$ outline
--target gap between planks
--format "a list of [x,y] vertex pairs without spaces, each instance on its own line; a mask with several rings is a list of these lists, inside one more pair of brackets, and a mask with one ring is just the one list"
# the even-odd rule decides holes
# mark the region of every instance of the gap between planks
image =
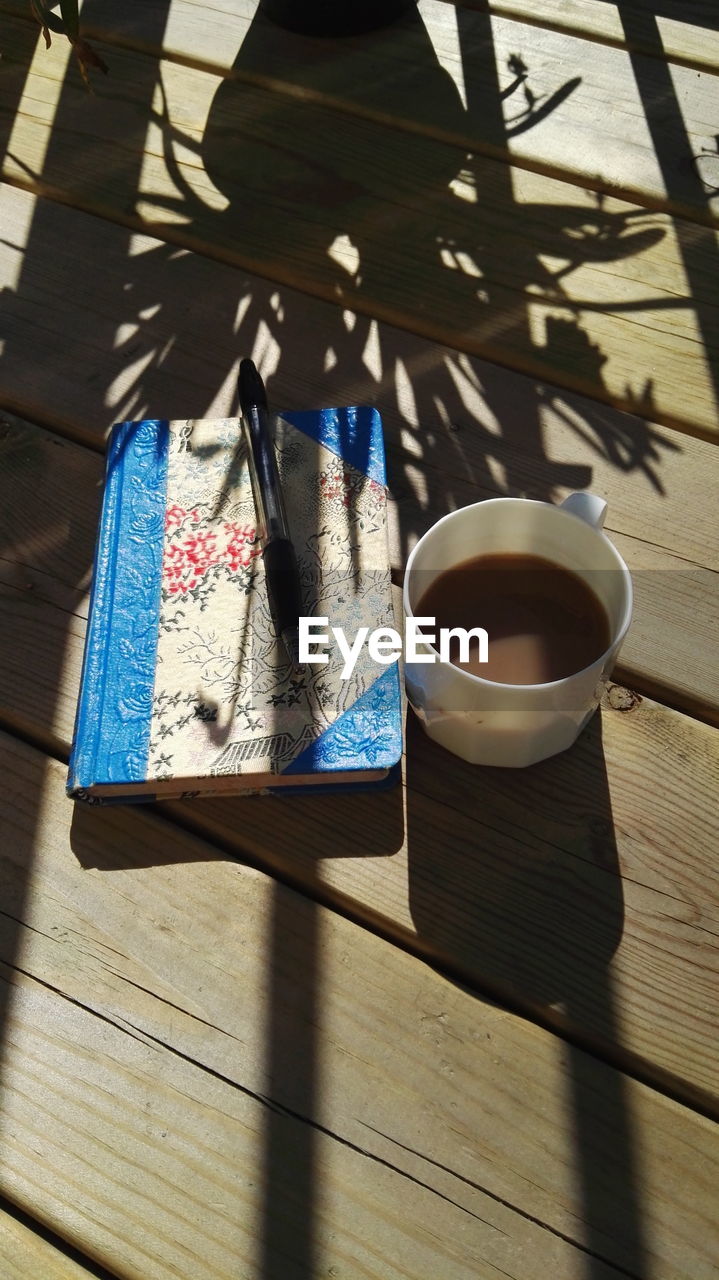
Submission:
[[[395,826],[401,794],[377,800],[375,819],[369,821],[366,801],[358,807],[349,798],[297,799],[289,807],[280,800],[254,803],[251,799],[167,807],[164,812],[232,856],[250,862],[461,981],[593,1051],[684,1102],[715,1115],[712,1099],[707,1103],[706,1046],[689,1006],[704,999],[696,978],[711,958],[701,938],[701,919],[711,928],[711,875],[705,859],[711,845],[699,819],[715,791],[710,762],[717,753],[716,733],[617,689],[603,715],[571,753],[541,769],[526,772],[512,802],[512,778],[488,778],[460,762],[439,791],[432,749],[413,723],[409,725],[407,812],[411,814],[405,866],[404,830],[391,859],[372,858],[372,839]],[[561,1009],[526,1003],[510,971],[490,958],[490,974],[471,962],[476,938],[493,927],[493,913],[510,911],[502,931],[515,930],[519,954],[521,935],[536,934],[539,917],[577,917],[572,881],[583,884],[594,911],[580,932],[566,924],[576,973],[583,964],[590,984],[596,967],[593,917],[610,920],[617,907],[612,875],[614,841],[620,853],[624,940],[611,967],[625,999],[622,1043],[607,1042],[581,1013],[565,1019]],[[463,907],[473,847],[486,869],[482,874],[490,916],[475,920]],[[535,850],[527,867],[531,891],[525,907],[518,903],[521,931],[499,866],[525,865],[524,846]],[[426,926],[426,898],[433,875],[429,850],[446,844],[434,915],[446,922],[444,940]],[[82,637],[80,632],[63,656],[63,709],[72,717]],[[613,817],[602,808],[600,727],[604,732]],[[337,831],[361,830],[361,849],[341,849],[337,860]],[[553,808],[555,793],[572,799],[566,823]],[[666,1026],[667,982],[670,1005],[679,1009],[679,1026]],[[534,814],[530,828],[517,828],[516,812]],[[554,901],[552,885],[557,875],[568,902]],[[581,1011],[584,990],[581,979],[570,1005]],[[650,1025],[657,1016],[665,1027],[658,1042]],[[35,649],[28,629],[22,652]],[[41,660],[37,672],[53,668],[53,662]],[[686,964],[694,967],[691,982],[687,985]]]
[[[76,535],[71,547],[57,546],[52,559],[40,558],[52,574],[56,557],[68,584],[49,590],[44,578],[26,598],[19,588],[14,596],[17,606],[6,596],[11,611],[2,629],[10,647],[2,668],[10,681],[4,700],[7,708],[6,723],[42,749],[54,748],[53,753],[66,758],[72,727],[85,623],[80,617],[67,637],[67,614],[63,615],[59,632],[52,622],[52,603],[69,605],[76,593],[70,584],[78,572],[85,577],[82,541],[91,546],[94,536],[94,504],[69,502],[54,487],[43,504],[52,525],[53,501],[60,516],[64,512],[71,520]],[[676,860],[676,850],[657,882],[650,842],[645,849],[639,831],[650,828],[653,820],[641,797],[646,787],[652,791],[660,782],[661,769],[657,762],[673,759],[671,790],[663,784],[670,810],[662,821],[670,842],[675,834],[680,850],[683,810],[695,811],[693,841],[701,855],[682,892],[687,896],[676,920],[684,913],[691,920],[697,909],[693,880],[701,863],[702,837],[697,823],[701,808],[712,791],[708,764],[716,748],[715,731],[705,729],[683,716],[645,702],[635,711],[636,697],[627,694],[627,705],[634,715],[623,722],[610,703],[605,712],[614,753],[619,752],[612,769],[612,788],[619,827],[622,832],[623,875],[635,875],[645,894],[652,883],[664,893],[667,876],[671,882],[670,864]],[[312,884],[312,892],[328,893],[326,901],[365,923],[370,919],[384,937],[403,938],[403,944],[413,949],[424,945],[423,955],[440,967],[453,958],[448,950],[417,938],[403,899],[394,900],[403,872],[397,863],[397,874],[386,883],[369,870],[371,859],[367,861],[368,875],[352,868],[352,859],[340,859],[331,872],[331,884],[323,889],[306,858],[307,848],[297,847],[295,857],[282,851],[293,847],[293,840],[288,843],[283,821],[290,811],[279,801],[259,811],[249,800],[179,807],[180,820],[198,831],[197,822],[202,823],[202,833],[238,857],[249,857],[268,872],[290,880],[294,884]],[[560,820],[550,822],[546,832],[548,841],[559,841],[569,866],[576,851],[586,841],[586,853],[592,862],[594,845],[603,843],[607,819],[600,807],[592,818],[594,800],[581,797],[597,764],[592,764],[594,748],[591,743],[599,731],[599,720],[588,737],[561,761],[555,763],[561,775],[569,771],[560,788],[576,793],[579,810],[565,831]],[[461,823],[456,817],[446,828],[464,824],[467,828],[458,845],[476,842],[489,849],[498,841],[497,831],[503,832],[500,845],[509,832],[507,825],[510,813],[503,801],[497,805],[502,789],[492,801],[488,795],[481,805],[490,824],[486,830],[467,825],[472,807],[461,787],[454,804],[467,811]],[[70,489],[84,494],[92,488],[92,476],[99,474],[96,456],[66,445],[63,465],[52,440],[39,437],[37,441],[53,464],[54,473],[64,467]],[[411,723],[412,739],[410,781],[415,793],[431,782],[432,776],[420,762],[432,749]],[[332,845],[337,829],[344,829],[347,823],[333,819],[335,803],[330,796],[308,824],[315,840],[319,841],[325,814],[328,822],[323,856],[332,859]],[[36,676],[30,681],[12,665],[12,651],[44,653],[49,637],[54,649],[37,666]],[[18,448],[13,452],[27,463],[33,435],[24,424],[16,424]],[[662,906],[659,898],[654,907],[638,899],[636,921],[643,933],[642,919],[650,920]],[[483,781],[470,767],[457,762],[456,769],[464,777],[463,789]],[[668,1062],[662,1077],[663,1086],[672,1094],[681,1095],[681,1086],[676,1088]],[[468,983],[479,985],[470,965],[456,966],[456,972]],[[429,811],[439,798],[428,799],[428,817],[438,830],[443,820],[440,808],[432,815]],[[537,829],[538,851],[543,847],[538,814],[541,807],[536,796],[532,803],[536,812],[533,826]],[[631,1070],[642,1076],[641,1052],[637,1050],[631,1060]],[[11,515],[10,526],[22,543],[26,540],[24,529]],[[32,568],[29,564],[17,582],[33,586]],[[654,740],[666,742],[655,759],[650,747]],[[413,821],[412,857],[416,860],[417,820]],[[505,1003],[511,1003],[513,996],[506,983],[501,989]],[[703,1106],[701,1089],[691,1088],[689,1095]],[[534,774],[526,777],[527,787],[535,788]],[[629,748],[625,757],[621,751],[624,738]],[[264,813],[271,823],[264,835]],[[381,870],[392,870],[395,862],[387,862]],[[634,733],[628,728],[638,714]],[[652,948],[650,938],[638,945]],[[594,1043],[590,1033],[581,1042]],[[300,812],[307,802],[296,800]],[[34,526],[32,520],[27,529],[28,538]],[[244,832],[246,837],[238,840],[236,832]],[[692,785],[698,794],[692,801]],[[51,687],[47,683],[46,672],[50,673]],[[57,672],[57,683],[53,683],[53,671]],[[417,809],[416,798],[410,807]],[[639,860],[632,873],[635,857]],[[418,767],[424,781],[418,779]],[[53,710],[48,720],[48,706]],[[498,810],[492,820],[491,810]],[[500,986],[491,989],[498,994]]]
[[[463,8],[513,20],[523,24],[540,27],[617,48],[634,50],[642,55],[671,61],[689,68],[719,75],[719,45],[713,31],[700,25],[655,15],[661,52],[655,40],[637,38],[627,39],[618,10],[620,4],[600,3],[594,0],[530,0],[440,0],[457,8]],[[646,4],[622,0],[622,8],[628,12],[647,13]],[[710,5],[706,3],[707,18],[711,18]]]
[[[374,127],[356,117],[347,117],[350,139],[326,157],[333,190],[339,183],[340,214],[309,198],[318,175],[311,148],[295,139],[301,198],[293,204],[292,236],[288,237],[288,207],[282,184],[272,183],[259,226],[250,201],[232,203],[240,188],[223,160],[215,177],[231,196],[227,217],[203,204],[212,191],[205,170],[179,155],[176,179],[187,188],[179,203],[195,220],[186,227],[163,202],[179,199],[157,139],[148,147],[136,137],[136,155],[126,142],[139,123],[127,73],[119,100],[88,108],[68,86],[68,123],[51,129],[32,113],[20,116],[20,130],[5,168],[8,182],[131,229],[159,234],[163,240],[362,314],[539,377],[707,438],[716,437],[716,302],[708,287],[718,250],[712,229],[641,212],[657,222],[626,233],[637,210],[618,199],[598,210],[577,187],[524,170],[512,170],[519,187],[510,199],[503,187],[507,165],[479,158],[476,179],[485,185],[479,227],[474,205],[441,188],[442,237],[427,215],[413,159],[392,199],[382,178],[388,156],[365,172],[366,186],[352,182],[354,148],[365,166],[376,151]],[[211,108],[212,77],[167,84],[174,124],[194,138]],[[453,270],[439,252],[439,241],[473,244],[478,235],[494,243],[490,256],[478,249],[484,294],[457,260]],[[348,262],[327,249],[339,227],[359,233],[370,279],[358,288]],[[543,251],[578,257],[558,296],[530,282],[543,279]],[[421,137],[416,142],[426,162],[426,141],[434,164],[459,166],[462,151]],[[272,123],[261,116],[254,130],[260,155],[259,184],[267,145],[274,145]],[[395,130],[377,125],[375,134],[385,147],[407,151]],[[101,181],[91,154],[106,155],[109,147],[114,160]],[[241,97],[227,116],[234,129],[251,106]],[[594,261],[593,236],[581,230],[587,220],[601,236],[600,261]],[[134,171],[142,166],[149,190],[138,195]],[[279,98],[254,88],[260,106],[272,107]],[[383,226],[389,217],[400,221],[391,244]],[[326,125],[333,114],[310,105],[310,113]],[[48,87],[43,75],[34,89],[42,97]],[[41,161],[48,136],[53,160]],[[77,128],[84,132],[86,146],[77,148]],[[579,231],[579,250],[566,225]],[[223,104],[212,137],[222,124]]]
[[[645,172],[646,164],[641,148],[637,149],[632,163],[621,166],[619,171],[603,173],[605,147],[599,146],[600,132],[594,137],[588,121],[586,103],[575,122],[571,94],[566,108],[560,101],[560,126],[549,124],[550,132],[561,134],[559,145],[551,141],[547,150],[547,124],[543,121],[537,153],[533,155],[534,144],[530,141],[528,150],[523,135],[517,145],[511,144],[511,130],[506,140],[498,144],[482,134],[483,118],[493,115],[490,98],[483,107],[482,99],[484,74],[465,91],[478,98],[474,106],[475,122],[471,131],[443,126],[425,113],[421,120],[412,119],[406,110],[373,108],[356,93],[350,98],[345,85],[354,80],[372,79],[372,61],[362,51],[352,54],[353,46],[338,45],[342,49],[350,48],[350,60],[341,77],[326,74],[327,58],[308,74],[298,74],[295,61],[289,61],[286,67],[273,59],[271,72],[229,65],[227,61],[228,33],[221,29],[217,36],[218,57],[197,57],[197,46],[213,29],[210,21],[199,36],[191,26],[178,45],[118,37],[108,26],[98,25],[88,28],[88,34],[121,51],[156,61],[158,65],[171,64],[215,78],[232,79],[237,85],[275,93],[298,105],[315,106],[449,146],[557,181],[634,203],[650,212],[668,212],[689,221],[710,227],[719,224],[719,202],[714,210],[709,199],[699,199],[700,187],[688,181],[681,167],[672,171],[672,179],[686,189],[685,197],[676,196],[670,191],[653,190]],[[636,144],[637,110],[621,101],[627,90],[623,79],[613,80],[620,70],[629,86],[633,79],[632,68],[623,66],[612,73],[604,67],[599,78],[608,100],[614,94],[625,114],[624,142]],[[430,36],[436,26],[436,38],[448,46],[448,56],[456,74],[464,75],[471,64],[472,49],[458,62],[452,34],[443,33],[441,23],[436,19],[428,25]],[[560,59],[559,50],[553,52],[557,72],[567,59],[567,69],[585,65],[573,36],[574,44]],[[705,117],[710,119],[711,97],[707,88],[704,112],[694,103],[694,112],[702,121],[700,127],[692,123],[691,114],[687,126],[693,137],[697,127],[707,129]],[[678,87],[676,111],[681,119],[683,109],[695,93],[694,86],[689,82]],[[33,18],[0,0],[0,9],[9,8],[12,14],[9,35],[13,30],[12,21],[21,20],[25,29],[33,29]],[[513,45],[511,35],[505,35],[496,51],[498,66]],[[249,28],[254,5],[251,1],[240,18],[240,27]],[[108,81],[97,85],[98,101],[111,91]],[[613,163],[617,163],[616,139],[607,134],[606,142],[610,151],[614,148]],[[581,166],[570,162],[572,149],[583,157]],[[448,0],[432,0],[432,5],[440,14]],[[334,90],[322,88],[323,79],[338,82]],[[552,98],[548,85],[538,98]],[[578,133],[579,145],[570,141],[573,129]],[[653,182],[661,187],[663,177],[653,174]],[[358,57],[358,66],[352,69],[351,56]],[[127,81],[122,65],[115,70]],[[522,45],[521,26],[515,43]],[[42,54],[36,70],[43,72]],[[597,99],[599,89],[596,85],[592,98]],[[666,99],[666,86],[662,87],[662,98]],[[215,22],[219,16],[230,18],[215,11]],[[71,66],[69,77],[77,74]],[[528,84],[533,83],[530,68]],[[583,76],[576,79],[580,87]],[[548,73],[543,67],[539,75]]]
[[0,1259],[3,1269],[3,1280],[118,1280],[115,1276],[76,1249],[53,1230],[29,1214],[22,1208],[0,1197]]
[[[411,1227],[412,1275],[495,1276],[494,1266],[520,1280],[578,1280],[592,1257],[599,1280],[618,1274],[675,1280],[687,1264],[694,1280],[709,1280],[714,1255],[711,1128],[702,1117],[449,982],[403,952],[257,873],[217,859],[217,849],[143,810],[74,811],[71,828],[58,767],[6,738],[6,778],[19,786],[4,801],[17,842],[4,851],[3,866],[16,906],[23,971],[15,970],[11,1015],[7,1024],[3,1099],[9,1140],[3,1177],[23,1202],[41,1203],[71,1237],[138,1277],[169,1275],[179,1249],[201,1238],[208,1250],[208,1278],[225,1250],[247,1250],[247,1230],[256,1214],[263,1117],[283,1135],[282,1157],[311,1141],[322,1210],[316,1221],[324,1246],[350,1246],[353,1228],[384,1251],[368,1274],[386,1279],[404,1231]],[[79,1157],[95,1170],[82,1202],[68,1196]],[[280,1222],[288,1207],[272,1165],[267,1202]],[[267,1003],[284,1035],[281,1063],[267,1040]],[[142,1270],[148,1247],[158,1236],[171,1246]],[[337,1178],[352,1191],[349,1202],[337,1196]],[[235,1234],[216,1230],[229,1211]],[[166,1234],[189,1197],[176,1234]],[[267,926],[275,928],[268,953]]]
[[[671,489],[661,508],[649,503],[642,516],[642,500],[634,484],[606,474],[594,477],[591,488],[610,499],[607,529],[633,573],[636,596],[634,622],[622,653],[621,678],[642,693],[664,691],[679,710],[698,710],[705,721],[715,724],[719,718],[719,690],[713,655],[719,611],[719,553],[712,513],[711,466],[715,456],[713,448],[692,442],[684,457],[675,461]],[[15,470],[17,490],[6,493],[8,550],[0,576],[7,590],[16,589],[16,613],[42,602],[57,611],[57,622],[74,631],[84,626],[77,587],[71,588],[69,578],[87,586],[103,473],[101,463],[75,444],[62,449],[63,438],[6,415],[1,425],[6,468],[16,468],[23,457],[40,477],[54,475],[60,462],[67,476],[57,490],[45,491],[46,538],[61,538],[66,521],[72,521],[74,537],[60,560],[40,556],[30,548],[39,537],[32,512],[33,496]],[[435,495],[417,522],[416,503],[404,471],[417,465],[416,453],[382,398],[376,406],[383,413],[390,482],[389,536],[391,565],[397,578],[417,535],[448,509],[503,494],[503,489],[456,474],[440,454],[427,458],[424,483]],[[544,438],[552,457],[561,456],[563,433],[554,434],[550,418],[544,424]],[[526,494],[533,463],[529,460],[527,473],[513,491]],[[651,533],[666,541],[674,537],[674,552],[655,546]],[[688,504],[695,514],[690,528],[683,523],[683,511]],[[478,370],[485,389],[489,390],[489,369]],[[471,461],[469,443],[463,460]],[[519,474],[519,453],[513,463]],[[13,553],[14,544],[27,551]],[[397,616],[402,614],[398,595]]]
[[[714,1120],[719,1119],[719,1105],[713,1091],[647,1058],[646,1052],[631,1049],[625,1038],[614,1043],[577,1019],[567,1018],[560,1007],[544,1006],[525,996],[519,986],[497,968],[493,977],[425,937],[402,912],[394,913],[386,894],[392,889],[374,876],[372,891],[364,874],[346,877],[340,860],[340,871],[324,883],[316,874],[296,839],[303,822],[319,836],[322,825],[328,826],[324,836],[332,840],[346,819],[333,818],[333,798],[322,797],[329,818],[326,825],[309,796],[298,826],[293,822],[295,853],[288,844],[283,819],[293,813],[282,813],[283,800],[262,798],[267,816],[281,819],[274,835],[271,822],[264,837],[262,815],[248,798],[194,803],[174,802],[140,807],[212,846],[233,860],[251,866],[425,963],[442,975],[573,1045],[663,1095]],[[66,766],[68,750],[55,751],[44,744],[42,735],[19,732],[9,725],[10,738]],[[603,715],[611,715],[614,704],[632,712],[642,701],[629,691],[614,685],[606,700]],[[461,799],[453,804],[450,797],[443,822],[449,831],[453,823],[467,825]],[[641,715],[663,719],[665,731],[676,714],[645,702]],[[427,745],[419,729],[412,724],[408,750],[415,754]],[[692,730],[679,716],[673,724],[677,732]],[[416,799],[425,802],[420,779],[412,785],[421,787]],[[642,910],[655,915],[657,908],[646,903]],[[713,754],[719,758],[716,737],[711,738]],[[621,873],[625,885],[632,883],[629,871]],[[647,888],[639,880],[640,900]],[[248,819],[243,837],[242,811]],[[303,808],[303,801],[295,800],[295,811]],[[525,837],[541,847],[528,830]],[[682,918],[684,903],[679,906],[677,919]],[[551,900],[545,908],[551,915]],[[359,811],[350,821],[359,820]]]
[[[709,23],[703,27],[700,20],[694,22],[655,15],[657,39],[635,37],[628,40],[616,5],[589,0],[447,0],[440,0],[449,6],[546,30],[623,50],[632,50],[644,55],[713,74],[719,74],[719,42]],[[188,47],[161,44],[137,27],[138,16],[134,13],[127,32],[96,18],[83,22],[83,32],[89,39],[101,39],[107,44],[157,54],[201,68],[221,72],[224,64],[221,57],[199,57]],[[27,20],[27,9],[22,0],[0,0],[0,11]],[[647,15],[647,6],[623,1],[623,9],[630,14]],[[143,0],[144,19],[158,10],[159,0]],[[185,0],[174,0],[175,12],[190,11],[199,6]],[[426,21],[428,6],[420,1],[419,12]],[[707,18],[711,20],[710,5],[705,4]],[[251,13],[254,5],[247,3],[246,16]],[[231,15],[237,19],[238,11],[235,5]]]

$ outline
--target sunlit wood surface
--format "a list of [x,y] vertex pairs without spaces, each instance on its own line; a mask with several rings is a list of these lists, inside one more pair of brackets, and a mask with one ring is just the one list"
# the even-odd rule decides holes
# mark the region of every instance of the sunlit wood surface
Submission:
[[[295,38],[257,17],[253,0],[83,0],[83,28],[111,69],[88,96],[63,41],[44,49],[24,0],[0,0],[0,748],[3,770],[0,921],[0,1270],[11,1279],[352,1280],[713,1280],[719,1270],[718,1086],[719,482],[719,19],[710,0],[472,0],[421,0],[417,13],[371,37],[332,41]],[[636,618],[601,711],[569,753],[523,772],[476,769],[442,753],[408,720],[402,786],[384,794],[189,802],[103,812],[73,808],[63,795],[83,649],[106,433],[119,418],[217,416],[233,412],[238,358],[257,358],[278,408],[372,402],[383,413],[388,455],[392,567],[398,594],[408,550],[439,514],[482,497],[509,494],[555,501],[584,488],[608,499],[607,530],[634,573]]]
[[[2,173],[7,179],[176,242],[373,316],[693,432],[713,436],[717,429],[719,306],[712,282],[717,260],[717,147],[712,132],[717,81],[713,75],[560,34],[540,32],[533,26],[501,22],[496,33],[486,15],[430,0],[425,23],[415,18],[399,48],[395,28],[345,52],[249,20],[253,0],[243,0],[239,52],[228,58],[228,16],[202,18],[205,51],[197,68],[197,7],[186,6],[172,34],[171,57],[151,49],[149,17],[143,23],[148,49],[112,48],[113,88],[91,105],[80,82],[62,89],[68,54],[58,41],[26,70],[27,22],[6,18],[5,103],[18,104]],[[163,26],[155,6],[154,28],[159,42]]]

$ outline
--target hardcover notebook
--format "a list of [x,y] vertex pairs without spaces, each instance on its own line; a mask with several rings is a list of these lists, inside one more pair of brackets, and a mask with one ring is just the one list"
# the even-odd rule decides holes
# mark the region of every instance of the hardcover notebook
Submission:
[[394,626],[387,539],[384,449],[380,416],[370,407],[281,414],[275,421],[276,455],[309,618],[327,618],[327,663],[294,671],[273,628],[267,601],[245,440],[238,419],[120,423],[111,434],[68,790],[73,798],[94,801],[144,800],[344,783],[376,784],[394,776],[402,747],[400,688],[397,661],[386,667],[373,661],[364,644],[350,678],[342,679],[344,660],[329,627],[341,627],[351,644],[360,627]]

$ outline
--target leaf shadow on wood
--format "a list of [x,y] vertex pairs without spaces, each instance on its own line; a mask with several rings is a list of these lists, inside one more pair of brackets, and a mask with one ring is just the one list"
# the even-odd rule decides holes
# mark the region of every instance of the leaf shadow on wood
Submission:
[[[483,35],[480,14],[458,13],[460,43],[464,39],[465,106],[451,77],[440,65],[419,15],[415,12],[381,33],[342,45],[290,36],[258,18],[251,24],[232,71],[217,89],[198,152],[207,173],[229,204],[221,213],[203,208],[176,167],[173,177],[182,194],[171,207],[186,211],[207,242],[248,246],[270,275],[284,270],[356,314],[310,349],[307,371],[331,385],[373,382],[384,403],[405,374],[392,349],[395,334],[381,333],[365,313],[412,327],[489,356],[607,400],[612,398],[601,372],[605,360],[582,328],[582,318],[595,310],[631,311],[649,306],[648,298],[598,303],[591,297],[577,300],[565,287],[566,278],[583,265],[628,259],[659,242],[666,232],[654,215],[641,210],[610,211],[601,195],[592,209],[585,204],[519,203],[513,195],[510,168],[465,152],[475,134],[504,153],[507,133],[489,23]],[[445,368],[434,367],[431,388],[408,367],[418,423],[449,425],[472,388],[471,360],[448,359]],[[562,462],[551,467],[542,449],[541,411],[528,394],[519,421],[498,407],[495,431],[485,434],[486,462],[498,451],[527,453],[544,462],[544,495],[563,480]],[[294,331],[291,296],[278,295],[274,316],[246,313],[242,323],[263,324],[278,354],[278,378]],[[649,414],[653,406],[651,383],[625,389],[624,407]],[[633,456],[637,466],[661,460],[661,436],[646,453],[637,422],[628,428],[637,433]],[[547,339],[543,345],[529,323],[529,304],[547,310]],[[432,452],[430,431],[422,433],[428,471],[443,445],[451,456],[451,442],[441,432]],[[591,419],[598,454],[606,450],[607,413]],[[287,88],[271,94],[255,83],[280,72]],[[178,140],[167,121],[166,159]],[[580,486],[590,482],[585,468],[574,482]]]
[[[622,1072],[604,1064],[622,1060],[621,1018],[611,972],[612,958],[621,941],[625,914],[598,712],[570,751],[526,769],[495,769],[469,765],[428,740],[411,712],[407,728],[407,829],[410,911],[418,934],[437,966],[468,988],[548,1027],[566,1038],[566,1107],[572,1119],[578,1207],[584,1235],[575,1242],[585,1250],[586,1280],[600,1280],[609,1264],[648,1280],[651,1273],[637,1163],[637,1143],[626,1101]],[[432,797],[433,821],[429,822],[426,802],[418,796]]]
[[[497,77],[489,25],[482,42],[478,14],[471,15],[471,49],[465,54],[466,109],[450,76],[441,68],[418,13],[412,13],[385,31],[345,45],[292,37],[257,18],[251,25],[230,76],[218,87],[198,153],[210,177],[229,202],[220,214],[203,209],[175,169],[181,207],[193,217],[193,227],[212,243],[251,245],[271,274],[287,263],[301,281],[313,263],[322,264],[323,287],[339,305],[334,331],[323,324],[321,335],[308,328],[291,291],[249,297],[235,330],[238,350],[262,347],[271,368],[267,383],[277,404],[298,402],[306,383],[327,403],[336,403],[337,387],[377,404],[385,422],[392,493],[401,500],[402,557],[432,516],[479,495],[505,493],[553,500],[562,488],[587,488],[593,476],[588,452],[626,472],[642,473],[658,494],[663,493],[662,462],[679,446],[640,417],[626,416],[588,399],[564,420],[576,434],[583,460],[549,458],[544,443],[545,390],[532,378],[475,368],[470,357],[430,348],[423,338],[375,323],[372,314],[391,320],[409,307],[419,330],[435,317],[461,348],[479,333],[502,360],[512,355],[559,381],[572,379],[603,402],[611,398],[602,373],[606,358],[582,327],[582,312],[596,307],[592,300],[573,301],[564,288],[565,277],[582,264],[630,258],[665,234],[650,215],[608,212],[600,196],[595,208],[515,203],[509,168],[495,164],[486,198],[471,157],[445,140],[480,130],[473,118],[473,86]],[[547,305],[546,342],[541,348],[529,329],[529,291]],[[483,91],[481,136],[503,145],[506,132],[497,84],[495,120],[488,119]],[[626,393],[629,405],[651,417],[654,390],[650,380]],[[279,71],[293,92],[259,92],[254,81]],[[374,73],[352,77],[353,57],[373,49]],[[495,261],[511,262],[516,290],[496,280]],[[337,97],[352,103],[358,117],[327,110]],[[452,186],[459,176],[474,192],[474,200],[459,199]],[[370,130],[360,121],[364,115],[393,123]],[[557,390],[551,408],[563,413],[562,392]],[[562,268],[549,271],[545,257],[561,259]],[[382,211],[389,190],[393,217]],[[454,318],[472,315],[470,329]],[[461,38],[468,16],[458,14]]]

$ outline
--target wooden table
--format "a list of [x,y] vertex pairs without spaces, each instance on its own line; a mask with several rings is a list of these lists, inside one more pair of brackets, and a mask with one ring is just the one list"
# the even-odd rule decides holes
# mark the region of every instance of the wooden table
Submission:
[[[3,749],[0,1035],[0,1256],[10,1280],[114,1276],[135,1280],[292,1280],[318,1277],[432,1280],[706,1280],[717,1275],[718,932],[719,316],[719,20],[712,0],[421,0],[417,15],[362,40],[302,41],[254,17],[255,0],[84,0],[84,28],[111,68],[89,97],[61,40],[44,50],[24,0],[3,0],[0,70],[0,488],[0,711]],[[83,644],[106,431],[116,419],[228,414],[240,354],[256,356],[277,406],[376,403],[386,424],[396,584],[409,549],[438,514],[483,496],[510,493],[554,501],[585,487],[608,498],[608,531],[635,574],[636,620],[605,704],[571,752],[522,772],[475,768],[447,756],[408,719],[403,787],[381,795],[235,799],[98,811],[72,807],[63,794]]]

